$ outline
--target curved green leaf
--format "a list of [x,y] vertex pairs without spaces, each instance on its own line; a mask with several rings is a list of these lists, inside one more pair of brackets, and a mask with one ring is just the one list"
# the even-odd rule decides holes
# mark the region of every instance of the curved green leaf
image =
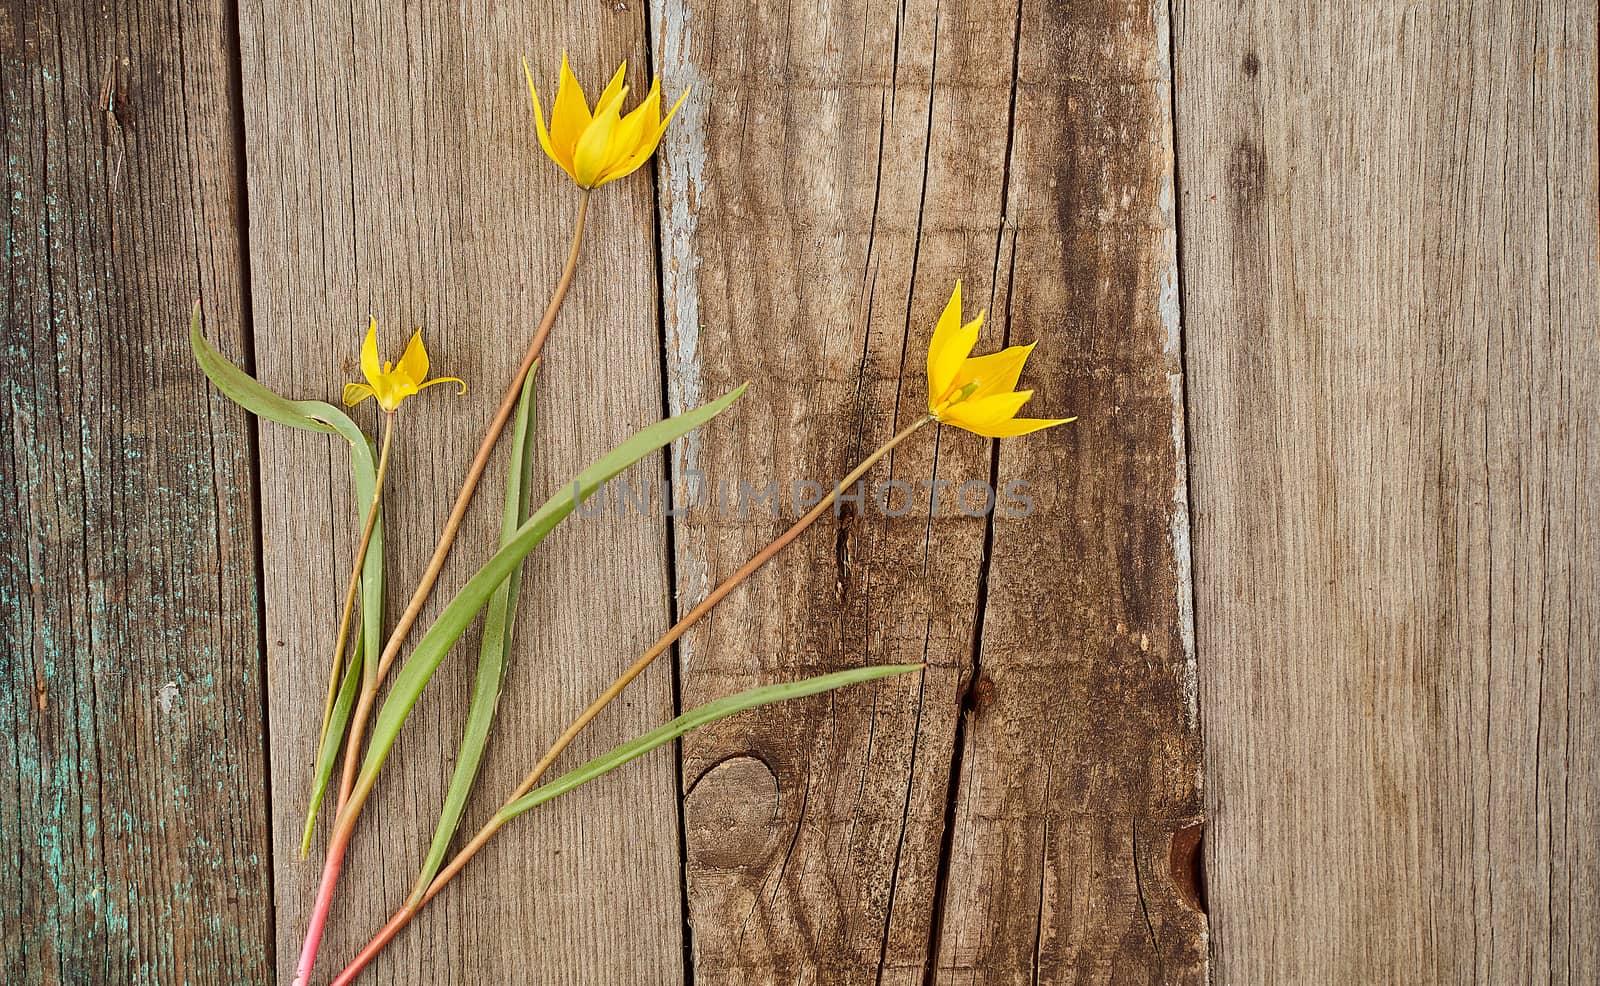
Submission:
[[[349,443],[352,475],[359,525],[364,528],[376,486],[376,449],[354,421],[340,409],[323,401],[290,400],[268,389],[210,345],[201,331],[201,308],[197,301],[192,312],[190,336],[191,346],[198,365],[222,394],[252,414],[293,428],[324,433],[337,433]],[[380,510],[363,564],[361,594],[362,620],[354,647],[363,650],[375,648],[382,639],[383,601],[383,524]],[[320,751],[306,825],[308,832],[314,822],[333,765],[330,759],[324,766]],[[375,674],[375,662],[363,662],[365,676]],[[336,740],[343,739],[343,724],[335,735]],[[336,733],[330,722],[329,734]]]
[[540,787],[504,807],[494,818],[503,823],[538,805],[557,797],[697,728],[746,710],[777,702],[816,694],[849,685],[922,669],[925,665],[919,664],[877,665],[827,674],[794,682],[757,687],[701,705],[654,730],[623,744]]
[[331,405],[320,401],[300,401],[287,399],[266,388],[210,345],[202,333],[200,303],[196,302],[192,313],[190,341],[197,362],[210,380],[225,396],[253,414],[294,428],[331,433],[338,430],[330,423],[339,417],[349,422],[348,416]]
[[704,406],[643,428],[579,474],[543,504],[453,597],[420,641],[395,678],[389,694],[376,717],[359,784],[370,790],[408,715],[442,660],[495,590],[563,518],[604,483],[646,455],[661,448],[708,421],[732,404],[746,390],[747,383]]
[[358,636],[327,726],[314,768],[313,789],[304,823],[300,854],[303,859],[309,854],[318,809],[329,785],[338,753],[342,745],[350,714],[361,684],[364,649],[363,642]]
[[[511,647],[522,571],[520,564],[493,594],[486,612],[475,684],[459,753],[440,817],[418,884],[425,889],[443,864],[478,773],[494,719],[502,687],[506,657]],[[534,419],[533,401],[537,364],[528,375],[514,421],[500,544],[509,544],[528,517],[531,497],[531,442]]]

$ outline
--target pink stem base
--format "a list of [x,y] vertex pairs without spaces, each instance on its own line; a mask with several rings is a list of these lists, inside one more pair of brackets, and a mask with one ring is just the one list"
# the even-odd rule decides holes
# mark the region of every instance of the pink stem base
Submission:
[[309,986],[321,940],[330,911],[333,898],[348,846],[350,833],[347,828],[341,827],[342,831],[336,831],[331,839],[314,906],[308,924],[307,933],[298,963],[294,986]]

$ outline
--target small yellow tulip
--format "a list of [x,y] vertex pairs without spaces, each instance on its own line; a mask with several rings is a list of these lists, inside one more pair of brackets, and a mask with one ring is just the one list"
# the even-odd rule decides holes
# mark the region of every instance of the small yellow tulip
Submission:
[[361,352],[361,369],[368,383],[346,383],[343,398],[345,405],[354,406],[373,396],[385,412],[394,412],[404,399],[436,384],[455,383],[460,386],[459,393],[464,394],[467,388],[462,380],[452,377],[427,379],[429,360],[419,329],[413,335],[398,364],[386,362],[380,366],[377,344],[376,321],[372,318]]
[[686,90],[665,118],[660,117],[661,96],[659,79],[654,82],[645,100],[624,116],[620,108],[629,88],[623,84],[627,64],[625,60],[599,97],[592,116],[582,88],[571,71],[564,52],[559,83],[548,129],[541,104],[526,58],[522,63],[536,113],[537,135],[544,150],[581,188],[592,189],[634,172],[647,161],[657,147],[670,120],[688,94]]
[[1034,392],[1015,390],[1023,366],[1034,344],[1010,347],[994,354],[971,357],[984,317],[982,313],[970,323],[962,324],[961,286],[959,280],[936,326],[928,353],[929,413],[938,420],[986,437],[999,438],[1021,435],[1071,421],[1076,418],[1058,419],[1019,418],[1015,416]]

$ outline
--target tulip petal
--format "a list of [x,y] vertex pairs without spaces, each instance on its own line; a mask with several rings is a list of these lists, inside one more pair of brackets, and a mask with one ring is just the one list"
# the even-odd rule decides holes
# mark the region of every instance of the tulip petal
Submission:
[[659,79],[652,84],[644,100],[631,111],[623,116],[618,131],[619,135],[626,135],[626,139],[618,139],[616,143],[619,151],[613,160],[622,161],[634,155],[642,144],[660,126],[660,96]]
[[655,139],[658,142],[662,134],[678,110],[682,105],[692,89],[692,87],[687,87],[677,100],[659,126]]
[[570,148],[564,153],[557,148],[546,127],[542,105],[526,59],[525,57],[522,62],[528,87],[536,115],[536,131],[541,145],[547,155],[570,175],[571,171],[571,159]]
[[981,436],[991,438],[1002,438],[1015,437],[1058,425],[1076,421],[1076,417],[1060,419],[1012,418],[984,425],[969,427],[965,429]]
[[393,411],[397,409],[404,398],[415,392],[414,389],[408,390],[404,384],[390,376],[381,378],[378,384],[374,386],[374,394],[380,406],[387,411]]
[[453,377],[441,377],[432,379],[422,383],[417,387],[418,391],[425,390],[434,385],[445,383],[456,383],[459,387],[458,392],[458,396],[466,393],[467,387],[463,380]]
[[935,326],[930,349],[938,348],[961,323],[961,313],[962,303],[961,296],[962,282],[958,278],[950,297]]
[[595,101],[596,115],[598,115],[601,109],[623,89],[627,65],[626,59],[624,60]]
[[369,316],[369,328],[360,353],[360,364],[362,372],[369,384],[376,387],[382,371],[377,348],[376,325],[375,317]]
[[344,387],[343,398],[343,403],[348,406],[356,406],[369,398],[376,397],[373,388],[365,384],[351,382],[347,382]]
[[958,390],[976,381],[978,386],[967,399],[974,400],[1011,391],[1015,388],[1024,365],[1035,344],[1031,343],[1026,345],[1009,347],[997,353],[967,359],[960,367],[953,385]]
[[928,370],[930,410],[935,409],[936,405],[948,398],[962,363],[967,359],[976,343],[983,320],[983,315],[964,326],[960,324],[961,312],[960,282],[958,281],[950,299],[935,328],[928,355]]
[[[618,140],[618,146],[625,148],[625,153],[611,165],[597,183],[597,187],[632,173],[648,161],[657,148],[667,124],[659,120],[660,92],[658,80],[653,86],[645,101],[623,118],[622,125],[627,126],[631,120],[638,120],[642,126],[632,137],[632,147]],[[678,104],[682,103],[684,97],[680,96]]]
[[594,119],[577,143],[574,154],[574,178],[581,187],[593,189],[606,168],[612,138],[620,122],[620,104],[628,89],[624,86],[604,106],[599,108]]
[[643,137],[646,119],[636,111],[620,118],[611,140],[607,156],[613,166],[628,159],[637,149]]
[[429,358],[421,337],[421,329],[414,332],[398,364],[397,373],[414,384],[419,384],[428,378]]
[[581,86],[571,71],[566,54],[563,53],[560,82],[552,112],[550,135],[559,164],[563,157],[569,162],[573,160],[578,142],[593,121]]
[[945,396],[955,378],[955,369],[951,368],[947,374],[944,370],[947,361],[943,356],[951,347],[951,341],[961,325],[961,281],[958,280],[944,309],[936,323],[929,347],[927,362],[930,407]]
[[660,114],[660,82],[657,78],[652,84],[644,100],[624,117],[624,122],[634,118],[639,118],[643,124],[642,133],[652,133],[661,125]]
[[642,137],[643,119],[638,117],[631,118],[623,117],[613,133],[605,158],[608,164],[596,182],[597,186],[611,179],[612,175],[619,172],[629,161],[636,151]]
[[1033,391],[1016,391],[978,399],[969,399],[952,404],[940,414],[940,420],[970,430],[1013,418],[1032,395]]
[[941,348],[937,350],[930,350],[929,362],[930,396],[930,411],[936,402],[950,398],[955,390],[954,381],[960,367],[976,345],[981,321],[975,321],[959,328],[945,340]]

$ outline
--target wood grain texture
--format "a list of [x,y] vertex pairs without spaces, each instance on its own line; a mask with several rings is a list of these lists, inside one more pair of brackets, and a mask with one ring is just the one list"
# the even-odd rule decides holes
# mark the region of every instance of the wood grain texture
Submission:
[[1037,402],[1082,416],[1054,440],[1001,442],[996,484],[1017,476],[1034,484],[1034,515],[994,519],[976,683],[967,701],[938,959],[941,982],[1206,983],[1206,923],[1168,866],[1174,835],[1200,822],[1201,750],[1191,604],[1167,24],[1164,1],[1064,5],[1042,2],[1021,5],[1001,263],[1010,342],[1041,341],[1030,381]]
[[[851,3],[819,10],[659,0],[652,9],[663,74],[695,83],[697,97],[664,148],[660,184],[668,391],[674,410],[745,377],[755,381],[743,418],[678,448],[676,474],[704,473],[712,490],[835,478],[926,408],[921,365],[933,322],[959,276],[970,308],[992,313],[980,348],[1040,339],[1029,380],[1038,408],[1085,415],[1082,423],[1003,446],[950,430],[908,441],[868,479],[906,483],[915,495],[902,517],[857,504],[812,532],[684,642],[680,669],[685,706],[751,683],[873,661],[927,660],[928,672],[722,724],[683,742],[688,894],[695,982],[923,983],[989,981],[1204,981],[1204,918],[1180,901],[1165,863],[1169,834],[1199,813],[1199,753],[1188,601],[1165,7],[1139,3]],[[675,526],[679,604],[689,605],[782,527],[770,507],[743,516],[707,502]],[[1029,481],[1036,508],[1027,520],[963,516],[962,484]],[[926,482],[947,482],[934,517]]]
[[0,978],[9,983],[234,983],[265,980],[271,964],[271,912],[250,437],[246,418],[213,392],[189,356],[186,332],[192,299],[203,299],[213,339],[240,352],[242,290],[229,23],[221,3],[50,3],[0,6],[0,104],[6,160],[0,442],[0,676],[6,696],[0,711]]
[[1197,615],[1208,736],[1209,854],[1219,982],[1594,982],[1600,979],[1600,858],[1593,838],[1600,787],[1597,735],[1600,521],[1600,248],[1597,244],[1596,4],[1435,3],[1324,5],[1179,3],[1177,51],[1183,269],[1193,436]]
[[[378,316],[384,346],[397,350],[412,327],[423,326],[437,372],[467,379],[467,398],[434,389],[403,407],[386,522],[394,615],[412,588],[471,456],[557,280],[579,192],[539,150],[518,59],[525,53],[552,88],[563,47],[594,94],[621,58],[632,57],[634,91],[646,90],[643,12],[618,3],[591,12],[494,3],[330,5],[245,3],[241,15],[258,364],[264,381],[293,395],[328,398],[357,373],[356,358],[368,312]],[[679,979],[682,962],[674,762],[653,756],[516,823],[385,953],[368,982],[658,983]],[[464,829],[474,831],[570,718],[665,627],[668,610],[665,521],[632,513],[570,520],[532,556],[522,588],[521,618],[497,728]],[[318,437],[262,429],[263,529],[271,699],[280,971],[286,980],[303,932],[317,867],[291,857],[304,805],[336,597],[356,542],[344,450]],[[533,471],[537,502],[626,435],[660,416],[652,186],[642,177],[605,186],[592,202],[584,260],[545,353]],[[349,958],[404,898],[431,836],[460,736],[478,641],[474,630],[446,662],[404,731],[359,830],[323,949],[325,968]],[[671,674],[665,666],[635,685],[568,753],[573,764],[672,716]],[[498,533],[505,455],[496,456],[421,626],[487,556]],[[661,474],[659,460],[630,476]],[[608,929],[629,929],[622,947]]]

